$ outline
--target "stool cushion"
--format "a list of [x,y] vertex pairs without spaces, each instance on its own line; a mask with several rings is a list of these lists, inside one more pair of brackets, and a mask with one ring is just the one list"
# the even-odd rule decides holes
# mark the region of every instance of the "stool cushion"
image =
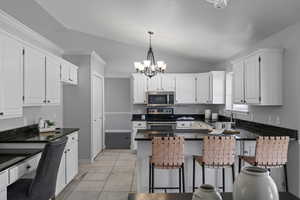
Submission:
[[32,179],[19,179],[18,181],[9,186],[8,186],[7,190],[7,194],[8,200],[34,200],[28,196],[28,191],[30,186],[32,182]]
[[243,160],[252,165],[256,165],[256,161],[254,156],[239,156],[239,158]]

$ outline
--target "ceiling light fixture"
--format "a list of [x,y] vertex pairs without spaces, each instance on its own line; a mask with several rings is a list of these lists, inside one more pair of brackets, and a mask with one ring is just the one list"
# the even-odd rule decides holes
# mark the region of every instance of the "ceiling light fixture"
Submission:
[[205,0],[208,2],[213,4],[215,8],[220,9],[226,8],[228,4],[229,0]]
[[150,78],[158,74],[159,73],[164,73],[166,69],[166,63],[165,65],[164,61],[157,61],[157,63],[156,63],[154,55],[152,48],[152,42],[151,44],[152,35],[154,35],[155,34],[151,31],[148,31],[149,37],[149,49],[147,53],[147,60],[145,60],[142,62],[134,62],[134,66],[137,72],[142,73],[149,77]]

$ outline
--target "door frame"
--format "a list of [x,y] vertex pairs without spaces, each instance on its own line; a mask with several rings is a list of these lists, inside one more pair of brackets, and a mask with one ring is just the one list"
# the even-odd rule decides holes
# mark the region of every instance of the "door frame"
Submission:
[[[92,72],[91,75],[91,80],[90,78],[91,86],[91,118],[90,123],[91,127],[90,148],[90,159],[91,163],[93,162],[95,157],[104,149],[105,149],[105,141],[104,143],[105,135],[105,131],[104,133],[105,127],[105,114],[104,116],[105,110],[105,106],[104,99],[105,101],[104,93],[105,95],[104,89],[105,91],[104,82],[104,76],[96,72]],[[101,79],[102,81],[102,109],[102,136],[101,134],[102,140],[102,150],[95,155],[93,155],[93,134],[93,95],[93,76],[95,76]]]

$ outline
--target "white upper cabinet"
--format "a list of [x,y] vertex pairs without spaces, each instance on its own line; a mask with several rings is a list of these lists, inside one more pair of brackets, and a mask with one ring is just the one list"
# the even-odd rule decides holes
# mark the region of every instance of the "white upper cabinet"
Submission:
[[39,106],[45,103],[45,55],[39,51],[35,49],[29,47],[25,47],[24,62],[24,105],[27,106]]
[[244,63],[243,61],[239,61],[234,63],[233,64],[233,102],[237,104],[245,103],[244,102],[244,67]]
[[14,40],[4,35],[0,35],[0,119],[7,118],[11,118],[18,117],[22,116],[23,112],[22,106],[23,106],[22,98],[23,94],[22,87],[23,89],[23,48],[21,44]]
[[57,58],[53,58],[49,56],[47,56],[46,59],[46,97],[45,99],[47,104],[53,104],[55,105],[60,104],[60,96],[61,90],[60,92],[61,87],[60,82],[60,63],[58,59]]
[[233,63],[234,80],[233,85],[234,103],[242,103],[256,105],[282,105],[282,50],[278,49],[263,49],[253,53],[248,56],[243,58],[238,61]]
[[78,83],[78,67],[74,65],[73,64],[66,61],[63,61],[61,64],[61,81],[64,83],[68,84],[77,85]]
[[196,102],[196,75],[194,74],[180,74],[176,75],[176,92],[175,97],[176,95],[176,104],[195,104]]
[[136,74],[136,73],[132,75],[133,87],[133,103],[136,104],[146,104],[146,100],[147,84],[147,79],[145,75],[141,74]]
[[223,71],[211,71],[210,74],[210,103],[213,104],[225,104],[225,72]]
[[196,78],[197,88],[197,103],[202,104],[224,104],[225,102],[225,72],[223,71],[210,71],[212,72],[198,74]]
[[159,75],[157,75],[151,78],[147,78],[148,87],[148,91],[161,91],[162,89],[162,77]]
[[161,90],[164,91],[175,91],[175,87],[176,89],[175,84],[176,84],[175,81],[175,75],[173,74],[161,74]]
[[196,78],[197,84],[197,103],[204,104],[210,103],[210,73],[200,73],[202,74],[198,74]]

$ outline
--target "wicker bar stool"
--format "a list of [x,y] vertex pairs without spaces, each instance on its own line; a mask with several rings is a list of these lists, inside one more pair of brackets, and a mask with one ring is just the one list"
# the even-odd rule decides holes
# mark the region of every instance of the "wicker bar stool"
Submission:
[[236,141],[234,136],[205,136],[203,142],[203,156],[199,156],[195,155],[193,157],[193,191],[196,189],[195,184],[195,178],[196,174],[195,169],[195,164],[196,162],[200,165],[202,166],[202,183],[205,184],[205,167],[217,168],[222,168],[222,176],[223,190],[225,193],[225,168],[231,167],[232,171],[232,178],[234,183],[235,177],[235,168],[234,164],[235,156],[235,147]]
[[287,136],[270,136],[272,137],[267,136],[263,137],[264,136],[259,136],[256,141],[256,145],[255,156],[239,156],[239,173],[241,169],[241,162],[242,160],[250,164],[251,165],[266,168],[270,171],[271,168],[275,168],[282,167],[284,168],[285,180],[286,191],[288,191],[287,167],[287,159],[288,153],[289,137]]
[[[152,156],[150,156],[149,167],[149,193],[154,193],[154,189],[165,189],[163,190],[172,189],[178,189],[180,193],[181,191],[185,192],[185,187],[184,164],[184,137],[154,137],[152,141]],[[154,176],[155,178],[154,170],[155,168],[162,169],[178,169],[179,173],[179,187],[155,187],[154,184],[155,183]]]

